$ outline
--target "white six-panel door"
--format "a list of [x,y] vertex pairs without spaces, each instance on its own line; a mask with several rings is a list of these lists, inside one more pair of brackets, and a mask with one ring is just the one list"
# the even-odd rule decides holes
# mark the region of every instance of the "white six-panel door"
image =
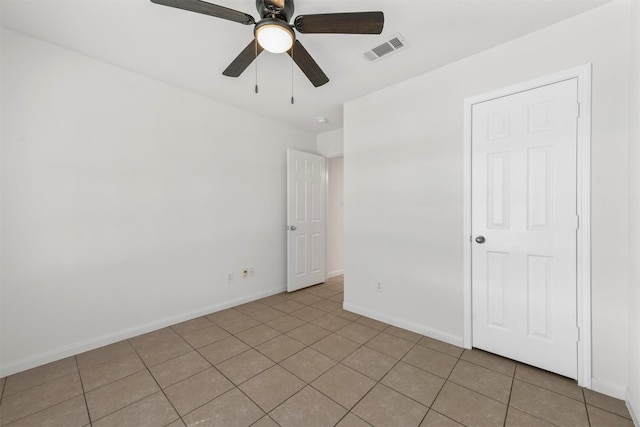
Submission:
[[577,78],[476,104],[472,108],[472,306],[473,346],[573,378],[577,378],[576,259],[576,233],[578,222],[576,203]]
[[326,175],[326,160],[323,156],[287,149],[287,256],[288,261],[287,272],[287,288],[289,292],[309,286],[324,282],[326,277],[325,260],[325,230],[326,226],[325,209]]

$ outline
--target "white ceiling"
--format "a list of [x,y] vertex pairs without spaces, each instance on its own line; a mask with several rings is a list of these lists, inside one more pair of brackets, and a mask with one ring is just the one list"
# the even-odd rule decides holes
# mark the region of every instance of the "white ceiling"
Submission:
[[[253,37],[253,27],[155,4],[147,0],[0,0],[0,15],[3,26],[161,81],[314,133],[322,133],[342,126],[342,107],[345,102],[426,72],[604,4],[611,0],[296,0],[294,17],[301,14],[379,10],[385,13],[385,26],[382,35],[298,34],[298,38],[329,77],[330,83],[315,89],[297,67],[292,68],[292,62],[286,54],[277,55],[264,52],[258,59],[259,94],[254,93],[256,70],[253,64],[238,78],[225,77],[221,73]],[[375,62],[366,62],[362,53],[388,40],[397,31],[403,35],[410,47]],[[216,0],[217,4],[251,14],[258,19],[254,0]],[[317,117],[327,117],[330,123],[322,125],[317,122]],[[293,84],[295,104],[289,103]]]

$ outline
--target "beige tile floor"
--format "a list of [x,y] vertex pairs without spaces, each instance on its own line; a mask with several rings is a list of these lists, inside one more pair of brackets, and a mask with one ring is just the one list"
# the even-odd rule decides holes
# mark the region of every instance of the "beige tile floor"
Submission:
[[633,426],[624,402],[578,387],[573,381],[477,350],[470,351],[342,310],[343,288],[342,277],[290,294],[284,293],[202,317],[0,379],[0,425],[5,426],[199,426],[284,426],[301,427],[326,426],[562,426]]

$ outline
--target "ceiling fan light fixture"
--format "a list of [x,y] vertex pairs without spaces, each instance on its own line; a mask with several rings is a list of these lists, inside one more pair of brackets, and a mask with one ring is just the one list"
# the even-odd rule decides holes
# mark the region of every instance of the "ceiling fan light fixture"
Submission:
[[258,23],[255,28],[255,37],[259,44],[266,50],[273,53],[282,53],[291,49],[295,39],[292,29],[284,22],[278,19],[273,19],[267,18]]

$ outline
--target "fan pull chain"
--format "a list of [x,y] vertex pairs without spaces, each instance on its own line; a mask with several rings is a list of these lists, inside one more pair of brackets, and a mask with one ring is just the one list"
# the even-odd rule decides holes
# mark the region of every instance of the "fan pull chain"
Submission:
[[291,65],[291,103],[293,106],[294,102],[294,46],[292,46],[291,49],[291,60],[292,58]]
[[254,40],[254,45],[255,51],[254,49],[255,55],[255,91],[256,95],[259,92],[258,85],[258,44],[257,40]]

